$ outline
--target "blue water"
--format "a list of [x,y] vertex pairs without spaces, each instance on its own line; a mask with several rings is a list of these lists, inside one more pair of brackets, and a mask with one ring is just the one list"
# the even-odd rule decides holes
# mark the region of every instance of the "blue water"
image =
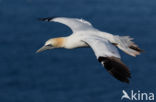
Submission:
[[[156,1],[154,0],[77,0],[0,0],[0,77],[0,102],[121,102],[122,90],[128,91],[132,90],[144,92],[152,92],[156,94],[156,42],[155,37],[156,39]],[[122,83],[113,78],[97,61],[93,52],[91,49],[78,49],[70,50],[58,49],[44,52],[39,54],[35,54],[35,51],[43,45],[46,40],[53,37],[66,36],[72,33],[70,29],[62,24],[56,23],[41,22],[36,19],[40,17],[47,17],[58,16],[82,18],[89,21],[97,28],[104,31],[119,35],[129,35],[134,38],[134,40],[141,48],[145,50],[145,53],[135,58],[127,55],[121,51],[122,59],[126,65],[131,69],[132,77],[129,84]]]

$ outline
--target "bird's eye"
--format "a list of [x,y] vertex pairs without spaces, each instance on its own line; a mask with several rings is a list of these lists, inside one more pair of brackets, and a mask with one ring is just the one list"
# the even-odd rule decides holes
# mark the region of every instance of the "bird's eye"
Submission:
[[52,46],[53,45],[49,44],[45,46],[52,47]]

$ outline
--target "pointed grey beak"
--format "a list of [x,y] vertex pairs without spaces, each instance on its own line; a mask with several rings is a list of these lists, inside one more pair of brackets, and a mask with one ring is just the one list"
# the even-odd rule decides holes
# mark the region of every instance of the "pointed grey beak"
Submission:
[[46,50],[54,48],[55,47],[47,46],[46,45],[42,47],[35,52],[38,53],[39,53]]

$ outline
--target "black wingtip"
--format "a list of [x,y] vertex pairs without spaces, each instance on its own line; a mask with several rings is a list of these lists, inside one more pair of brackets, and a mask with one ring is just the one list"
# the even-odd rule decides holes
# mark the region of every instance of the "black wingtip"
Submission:
[[38,18],[39,21],[48,21],[48,22],[54,19],[55,18],[57,17],[46,17],[44,18]]
[[98,61],[102,63],[108,72],[117,79],[121,81],[122,82],[128,83],[129,85],[129,78],[131,78],[131,74],[127,66],[124,64],[122,62],[119,58],[111,57],[104,57],[100,56],[98,59]]

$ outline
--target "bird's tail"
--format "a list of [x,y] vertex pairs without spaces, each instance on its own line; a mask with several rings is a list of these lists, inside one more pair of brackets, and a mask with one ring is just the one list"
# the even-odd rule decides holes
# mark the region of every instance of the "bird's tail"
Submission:
[[138,55],[142,52],[144,51],[142,50],[132,41],[134,39],[128,36],[114,36],[114,41],[116,46],[123,51],[128,54],[132,56],[134,56]]

